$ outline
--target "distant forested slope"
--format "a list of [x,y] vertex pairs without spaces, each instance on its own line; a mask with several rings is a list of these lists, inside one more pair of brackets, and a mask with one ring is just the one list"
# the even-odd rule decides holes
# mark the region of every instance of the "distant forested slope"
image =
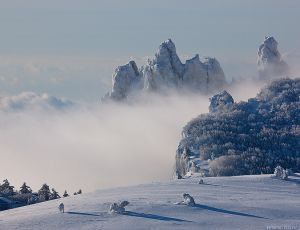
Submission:
[[234,103],[232,97],[225,91],[211,98],[210,113],[201,115],[191,121],[184,127],[181,140],[176,155],[176,169],[178,175],[183,176],[193,167],[193,170],[200,170],[200,162],[204,160],[209,160],[209,173],[213,176],[269,173],[273,173],[274,168],[279,165],[285,168],[290,168],[295,171],[300,171],[300,79],[280,79],[273,82],[266,87],[254,98],[252,98],[245,102]]

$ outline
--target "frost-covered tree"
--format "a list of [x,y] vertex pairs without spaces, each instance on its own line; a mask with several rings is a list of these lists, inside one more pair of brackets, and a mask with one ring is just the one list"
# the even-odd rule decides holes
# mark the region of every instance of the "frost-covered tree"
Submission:
[[275,178],[276,176],[277,178],[285,180],[288,179],[288,170],[286,170],[280,166],[277,166],[274,171]]
[[3,179],[3,183],[4,184],[0,185],[0,194],[2,194],[2,196],[10,196],[15,194],[14,190],[14,186],[11,186],[9,181],[6,178],[4,181]]
[[74,192],[74,195],[77,195],[82,194],[82,190],[80,189],[79,188],[78,192]]
[[183,138],[180,142],[176,155],[176,171],[179,176],[184,176],[191,168],[191,161],[199,159],[205,161],[210,161],[211,175],[218,176],[228,175],[257,174],[266,173],[270,174],[274,172],[274,169],[278,164],[295,172],[300,172],[300,78],[296,79],[282,79],[274,81],[261,90],[255,98],[250,98],[247,102],[230,103],[230,106],[218,106],[214,107],[214,111],[207,114],[202,114],[198,117],[190,121],[184,128],[182,134]]
[[50,199],[52,200],[55,199],[59,199],[60,197],[59,193],[53,188],[52,187],[52,191]]
[[49,200],[51,196],[51,192],[49,186],[47,184],[43,184],[41,188],[38,192],[39,201],[47,201]]
[[32,193],[32,189],[28,186],[27,185],[25,181],[20,188],[20,189],[19,193],[22,194],[27,194]]
[[39,198],[38,195],[34,194],[30,194],[32,195],[27,199],[27,204],[29,205],[34,204],[39,202]]
[[69,195],[65,189],[63,196],[64,197],[68,197]]

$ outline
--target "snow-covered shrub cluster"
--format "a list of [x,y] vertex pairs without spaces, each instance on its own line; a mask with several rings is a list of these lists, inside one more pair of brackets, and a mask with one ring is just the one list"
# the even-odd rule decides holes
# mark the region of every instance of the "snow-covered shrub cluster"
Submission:
[[181,205],[194,206],[196,205],[195,201],[193,197],[187,193],[184,193],[183,196],[183,200],[179,202],[174,203],[177,205]]
[[280,166],[277,166],[274,171],[274,173],[275,177],[281,179],[285,180],[288,179],[289,174],[288,170],[285,169]]
[[125,207],[130,203],[127,201],[123,201],[119,203],[113,203],[110,205],[109,212],[111,214],[118,213],[116,214],[121,214],[125,213]]
[[[272,82],[266,87],[254,98],[249,99],[247,102],[231,103],[230,100],[230,106],[214,106],[213,112],[207,114],[203,114],[189,122],[183,129],[182,136],[177,152],[176,159],[176,166],[177,174],[183,176],[190,170],[191,162],[196,159],[205,160],[210,160],[210,174],[214,176],[269,173],[273,173],[276,166],[280,165],[285,168],[290,168],[294,171],[300,171],[300,79],[280,79]],[[224,102],[223,97],[216,97],[223,100],[220,104],[224,105]],[[219,104],[215,100],[214,104]]]
[[186,193],[183,194],[183,199],[182,204],[184,204],[190,206],[195,206],[196,202],[195,204],[194,198],[190,195]]

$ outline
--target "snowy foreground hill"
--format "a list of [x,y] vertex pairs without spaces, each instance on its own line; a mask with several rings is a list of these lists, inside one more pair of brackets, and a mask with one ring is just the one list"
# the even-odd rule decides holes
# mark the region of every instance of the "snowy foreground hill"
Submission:
[[[300,174],[289,177],[288,181],[276,179],[269,175],[225,177],[214,177],[204,178],[204,184],[197,184],[200,178],[196,176],[188,179],[171,181],[167,183],[156,183],[120,188],[115,188],[47,202],[0,212],[0,230],[21,229],[35,230],[62,229],[163,229],[292,229],[300,229]],[[131,203],[126,208],[126,214],[108,214],[109,204],[114,201],[127,200]],[[182,193],[188,193],[193,196],[197,204],[195,207],[173,204],[182,200]],[[63,201],[65,205],[65,214],[59,213],[58,206]]]

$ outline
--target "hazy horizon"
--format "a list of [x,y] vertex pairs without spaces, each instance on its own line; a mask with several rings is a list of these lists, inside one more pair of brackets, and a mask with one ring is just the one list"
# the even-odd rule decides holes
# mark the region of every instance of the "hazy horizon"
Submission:
[[66,0],[60,1],[43,2],[35,0],[24,1],[14,0],[10,1],[1,1],[0,16],[0,25],[2,29],[0,47],[0,95],[15,94],[25,91],[30,91],[62,97],[77,101],[92,102],[98,101],[111,87],[111,76],[115,68],[126,63],[131,59],[135,59],[140,66],[155,53],[160,43],[169,38],[175,42],[177,51],[183,62],[197,53],[201,56],[212,56],[218,59],[228,79],[243,77],[251,77],[256,75],[256,66],[257,50],[266,35],[273,35],[279,41],[279,49],[285,58],[298,62],[300,58],[300,32],[296,30],[299,19],[299,12],[300,2],[295,0],[284,1],[276,0],[256,0],[247,2],[235,0],[223,1],[219,0],[207,1],[160,1],[156,0],[150,1],[91,0],[87,2]]

